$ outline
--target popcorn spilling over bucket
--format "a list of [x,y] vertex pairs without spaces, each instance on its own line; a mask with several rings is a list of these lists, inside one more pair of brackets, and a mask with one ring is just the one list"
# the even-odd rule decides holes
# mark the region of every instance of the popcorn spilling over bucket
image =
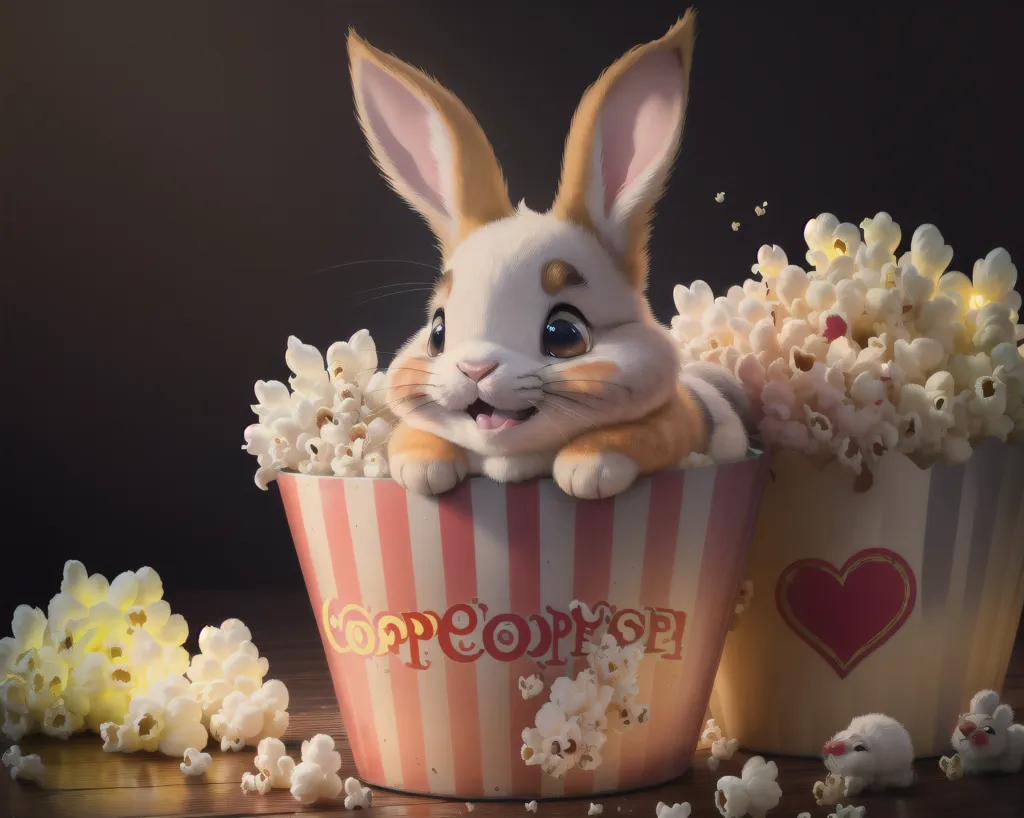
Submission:
[[799,453],[783,451],[773,457],[774,480],[768,481],[757,520],[746,574],[755,588],[752,604],[727,639],[710,707],[726,734],[738,738],[741,746],[756,752],[819,756],[824,742],[856,716],[875,711],[893,716],[909,729],[917,756],[939,755],[948,749],[952,720],[978,689],[1002,689],[1024,601],[1024,446],[984,440],[965,465],[938,464],[924,471],[903,455],[889,452],[879,463],[871,491],[852,493],[845,471],[834,460],[820,471]]
[[[477,477],[439,499],[408,494],[392,481],[280,473],[278,481],[310,597],[318,619],[332,677],[360,777],[373,786],[463,799],[585,796],[656,784],[678,777],[690,765],[741,580],[753,521],[768,466],[759,452],[741,462],[662,473],[642,480],[622,496],[598,501],[575,501],[548,480],[507,486]],[[596,769],[570,769],[561,780],[523,762],[523,729],[532,727],[546,696],[526,699],[519,679],[537,674],[546,686],[587,667],[584,649],[593,628],[586,609],[608,613],[608,633],[645,649],[637,675],[639,701],[649,704],[650,720],[627,733],[610,732]]]

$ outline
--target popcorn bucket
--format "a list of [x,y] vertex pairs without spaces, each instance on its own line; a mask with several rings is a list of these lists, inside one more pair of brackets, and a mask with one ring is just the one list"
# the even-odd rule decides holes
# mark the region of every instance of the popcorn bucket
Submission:
[[[581,502],[564,495],[551,480],[507,485],[476,477],[439,499],[409,494],[391,480],[279,474],[278,482],[360,778],[377,787],[461,799],[535,799],[608,793],[661,783],[685,772],[690,765],[742,577],[751,528],[767,469],[765,457],[753,452],[747,461],[668,472],[643,479],[621,497]],[[522,734],[548,699],[551,681],[587,667],[583,648],[600,611],[609,616],[608,631],[623,643],[641,641],[647,654],[638,667],[639,701],[650,705],[650,721],[621,733],[610,732],[595,770],[572,769],[560,780],[521,759]],[[533,673],[546,684],[542,694],[525,701],[518,680]],[[574,599],[587,604],[596,618],[574,605]]]
[[902,454],[889,453],[881,460],[869,492],[853,493],[850,472],[833,461],[820,471],[802,456],[788,450],[775,455],[757,520],[746,575],[754,584],[753,602],[727,639],[710,707],[725,734],[753,752],[819,756],[824,742],[857,715],[882,711],[906,725],[919,758],[948,752],[952,723],[978,690],[1003,686],[1024,600],[1024,446],[1010,446],[991,439],[983,442],[965,465],[938,464],[924,471]]

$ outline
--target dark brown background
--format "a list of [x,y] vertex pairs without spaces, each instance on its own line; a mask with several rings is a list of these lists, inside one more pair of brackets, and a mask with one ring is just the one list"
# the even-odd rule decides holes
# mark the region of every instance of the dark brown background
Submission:
[[[291,333],[322,348],[365,325],[383,350],[394,350],[421,320],[422,292],[364,302],[358,292],[381,284],[429,280],[430,270],[381,258],[435,263],[432,238],[376,175],[353,115],[343,36],[352,23],[370,41],[437,75],[468,103],[488,132],[509,176],[512,197],[543,209],[553,196],[563,138],[578,97],[600,70],[632,45],[660,36],[685,8],[683,1],[614,4],[416,0],[264,2],[5,2],[0,27],[0,263],[3,347],[0,453],[4,469],[0,621],[20,601],[46,605],[70,556],[107,575],[152,563],[173,588],[298,585],[301,581],[276,489],[264,495],[251,484],[255,460],[239,450],[255,379],[285,377],[285,339]],[[703,276],[719,289],[746,276],[761,242],[780,242],[800,262],[804,221],[825,209],[853,222],[886,208],[909,235],[920,222],[935,222],[957,253],[952,267],[969,273],[972,262],[1001,243],[1020,264],[1024,251],[1021,239],[1021,12],[975,1],[951,11],[849,4],[743,4],[703,2],[691,104],[681,161],[656,224],[651,295],[660,318],[671,318],[671,284]],[[769,215],[756,219],[751,208],[767,198]],[[317,274],[320,267],[377,260]]]

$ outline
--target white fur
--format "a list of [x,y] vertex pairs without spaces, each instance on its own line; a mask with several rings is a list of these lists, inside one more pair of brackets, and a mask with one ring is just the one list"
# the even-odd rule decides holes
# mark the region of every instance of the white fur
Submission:
[[[882,714],[867,714],[853,719],[847,729],[836,734],[829,742],[843,742],[847,747],[844,755],[830,755],[825,758],[825,766],[833,773],[843,776],[846,780],[846,795],[855,795],[866,789],[880,790],[910,786],[914,780],[913,766],[914,752],[909,733],[899,721]],[[858,752],[852,749],[859,744],[867,749]]]
[[626,455],[613,452],[602,452],[595,457],[584,459],[576,455],[561,455],[555,459],[553,473],[554,480],[565,493],[583,499],[600,499],[618,494],[634,482],[638,474],[639,468],[637,463]]
[[[995,691],[987,690],[977,693],[970,704],[971,712],[962,716],[952,734],[950,742],[962,761],[962,773],[968,775],[983,773],[1017,773],[1024,767],[1024,725],[1014,724],[1014,713],[1008,705],[999,704],[999,696]],[[977,728],[966,736],[961,728],[964,722],[969,722]],[[980,745],[971,740],[975,733],[984,734],[986,741]]]

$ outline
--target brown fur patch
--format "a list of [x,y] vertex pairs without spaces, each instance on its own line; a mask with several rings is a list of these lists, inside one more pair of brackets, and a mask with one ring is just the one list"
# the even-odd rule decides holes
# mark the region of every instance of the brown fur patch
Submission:
[[[411,400],[426,394],[424,384],[429,383],[430,369],[428,362],[422,359],[410,357],[396,360],[389,369],[389,380],[387,397],[389,402],[398,401],[405,399]],[[399,404],[393,408],[401,409],[403,404]]]
[[560,260],[553,260],[544,265],[541,271],[541,281],[542,289],[549,295],[555,295],[567,287],[574,286],[582,286],[586,284],[585,278],[575,267],[568,263]]
[[[555,216],[583,227],[598,235],[586,204],[592,165],[592,154],[601,108],[611,89],[620,78],[642,58],[661,50],[675,50],[680,57],[684,112],[686,103],[695,35],[696,12],[691,8],[662,38],[631,50],[608,68],[584,94],[573,118],[565,148],[560,185],[552,210]],[[615,253],[634,287],[641,290],[645,286],[648,262],[647,246],[654,203],[662,191],[656,190],[647,205],[639,208],[628,226],[627,246],[623,254]]]
[[706,453],[708,444],[708,430],[699,406],[687,388],[680,384],[675,395],[664,405],[640,420],[607,427],[582,434],[562,450],[560,456],[568,455],[588,459],[605,452],[615,452],[628,456],[638,464],[641,475],[679,466],[683,458],[692,453]]
[[373,63],[396,78],[436,111],[449,132],[452,143],[454,197],[459,227],[459,235],[446,235],[442,225],[431,221],[431,226],[441,243],[446,257],[450,256],[457,244],[478,227],[514,214],[514,210],[508,198],[507,187],[502,171],[491,146],[479,123],[459,99],[450,91],[424,73],[392,55],[379,51],[357,35],[354,29],[350,29],[347,42],[353,85],[360,122],[382,171],[391,176],[387,161],[366,124],[367,119],[357,80],[360,60],[365,60]]
[[627,400],[630,392],[614,384],[615,380],[622,372],[614,363],[599,361],[571,366],[558,371],[546,384],[558,385],[559,389],[553,390],[555,394],[578,395],[601,397],[607,397],[612,394],[617,394]]
[[453,462],[466,460],[465,452],[454,444],[427,432],[412,427],[401,422],[396,428],[389,442],[388,453],[389,459],[399,455],[420,461],[438,461]]

